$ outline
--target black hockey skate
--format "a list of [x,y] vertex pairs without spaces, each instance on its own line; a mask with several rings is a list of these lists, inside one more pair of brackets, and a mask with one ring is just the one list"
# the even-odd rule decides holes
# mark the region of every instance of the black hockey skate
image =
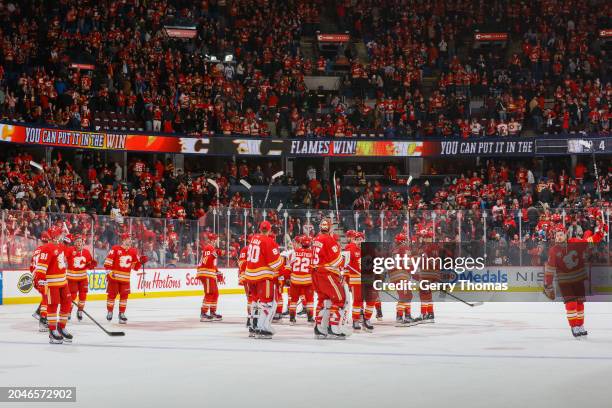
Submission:
[[73,335],[68,332],[65,328],[59,328],[59,333],[63,338],[64,343],[72,343],[73,337]]
[[106,319],[108,321],[112,321],[113,316],[113,312],[111,311],[112,312],[107,312]]
[[258,339],[271,339],[273,335],[273,333],[269,331],[263,330],[255,330],[255,337]]
[[200,318],[200,322],[207,322],[212,321],[212,316],[210,315],[205,313],[201,313]]
[[578,340],[580,340],[582,336],[581,333],[580,328],[577,326],[573,327],[571,327],[571,331],[573,336]]
[[315,322],[315,321],[312,315],[308,313],[307,316],[307,322],[310,324],[314,324]]
[[127,324],[128,319],[127,318],[124,313],[119,313],[119,324]]
[[64,340],[64,339],[58,330],[49,330],[49,340],[50,344],[62,344]]
[[423,316],[422,324],[423,323],[435,323],[434,314],[432,313],[427,313],[427,314]]
[[417,324],[418,324],[417,320],[412,318],[411,316],[408,316],[404,318],[403,323],[404,326],[413,326]]
[[578,326],[579,332],[582,337],[586,338],[587,335],[588,337],[588,331],[582,326]]
[[290,316],[289,321],[290,325],[293,326],[296,324],[296,317],[294,316]]
[[334,333],[331,328],[330,326],[328,329],[328,331],[327,338],[337,340],[344,340],[346,339],[346,335],[343,333]]
[[362,322],[364,331],[368,332],[372,332],[374,330],[374,326],[367,320],[364,318]]
[[398,315],[397,314],[396,319],[394,326],[397,327],[403,327],[405,326],[403,317],[402,315]]
[[48,331],[48,325],[47,318],[41,317],[39,321],[39,332],[44,332]]
[[354,331],[361,331],[362,327],[361,328],[361,323],[358,321],[353,321],[353,323],[352,327]]
[[327,338],[327,334],[320,332],[317,325],[315,323],[314,330],[315,338],[318,339],[323,339]]
[[222,319],[222,315],[218,314],[215,312],[211,312],[210,316],[213,322],[214,321],[221,321]]
[[83,319],[83,311],[81,310],[77,310],[77,314],[76,314],[78,321],[82,321]]
[[283,316],[279,313],[275,313],[272,320],[273,322],[277,322],[281,321],[282,317]]

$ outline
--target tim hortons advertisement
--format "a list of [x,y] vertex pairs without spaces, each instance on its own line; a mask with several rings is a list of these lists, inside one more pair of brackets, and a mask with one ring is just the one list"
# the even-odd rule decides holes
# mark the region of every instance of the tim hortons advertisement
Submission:
[[[154,297],[202,295],[202,285],[196,277],[196,268],[168,269],[150,269],[135,271],[131,273],[131,297],[143,297],[146,290],[146,296]],[[6,270],[1,273],[3,277],[2,294],[2,303],[6,304],[25,303],[33,303],[40,300],[40,293],[33,287],[32,274],[26,270]],[[88,298],[92,300],[101,300],[106,298],[106,270],[95,270],[88,272],[88,289],[89,293]],[[220,293],[242,293],[242,287],[238,285],[237,268],[221,268],[221,272],[225,275],[226,285],[219,285]]]

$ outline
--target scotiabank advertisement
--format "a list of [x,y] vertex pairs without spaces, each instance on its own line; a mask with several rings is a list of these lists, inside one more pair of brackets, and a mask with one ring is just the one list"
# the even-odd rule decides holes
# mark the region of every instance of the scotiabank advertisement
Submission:
[[[196,277],[196,271],[194,267],[187,269],[147,269],[143,275],[143,270],[131,273],[131,298],[145,297],[198,296],[202,295],[202,284]],[[26,270],[4,270],[0,274],[3,278],[0,292],[3,304],[34,303],[40,301],[40,294],[33,286],[32,274]],[[89,285],[88,292],[88,298],[92,300],[105,299],[106,289],[106,270],[95,270],[88,272]],[[231,268],[225,269],[221,269],[227,283],[219,287],[220,293],[243,293],[243,288],[238,285],[237,270]]]

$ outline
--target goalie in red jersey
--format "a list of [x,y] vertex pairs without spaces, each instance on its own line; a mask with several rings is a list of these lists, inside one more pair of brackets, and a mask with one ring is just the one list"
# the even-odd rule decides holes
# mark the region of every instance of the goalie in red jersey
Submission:
[[68,284],[72,299],[78,299],[77,319],[81,321],[83,317],[83,311],[87,297],[88,289],[88,280],[87,271],[93,269],[97,266],[97,262],[93,259],[89,250],[84,247],[84,239],[81,235],[76,235],[71,238],[74,242],[74,247],[67,248],[66,252],[66,256],[68,268],[67,275]]
[[313,247],[314,256],[313,261],[313,285],[318,297],[317,315],[314,330],[316,338],[328,338],[343,339],[350,333],[344,325],[342,316],[347,298],[341,276],[341,271],[343,260],[338,242],[334,238],[331,234],[331,222],[325,218],[320,225],[320,232],[314,240]]
[[586,255],[589,243],[601,242],[602,236],[601,232],[587,239],[579,239],[575,238],[568,240],[564,228],[560,226],[555,230],[555,243],[548,251],[548,258],[545,266],[544,289],[544,294],[552,300],[556,298],[553,282],[556,274],[559,289],[565,305],[567,318],[572,334],[576,338],[586,337],[588,333],[584,327],[584,305],[586,293],[585,288],[585,283],[587,279],[586,262]]
[[58,227],[51,227],[49,231],[50,242],[42,246],[36,257],[34,269],[34,285],[37,287],[46,286],[45,292],[47,299],[49,338],[51,344],[71,343],[73,338],[71,334],[67,332],[66,326],[71,306],[71,298],[66,277],[66,264],[65,255],[61,244],[62,234],[62,230]]
[[275,287],[274,283],[283,264],[283,258],[280,253],[278,246],[271,232],[271,224],[267,221],[261,221],[259,228],[260,232],[252,237],[248,245],[247,256],[244,278],[248,286],[252,301],[251,308],[252,312],[251,325],[248,336],[265,339],[273,337],[272,321],[275,311]]
[[225,284],[224,275],[218,270],[217,263],[218,252],[214,245],[217,238],[216,234],[212,233],[208,233],[203,235],[203,244],[201,261],[197,268],[197,277],[202,283],[204,290],[204,295],[201,309],[200,322],[215,321],[222,321],[222,316],[216,312],[219,295],[218,283]]
[[118,294],[120,298],[119,307],[119,324],[126,324],[127,320],[125,313],[130,292],[130,278],[132,270],[138,270],[149,259],[145,256],[139,256],[137,250],[131,246],[132,239],[129,233],[124,233],[120,235],[121,245],[114,245],[109,252],[104,263],[104,267],[107,271],[107,320],[112,321],[115,300]]

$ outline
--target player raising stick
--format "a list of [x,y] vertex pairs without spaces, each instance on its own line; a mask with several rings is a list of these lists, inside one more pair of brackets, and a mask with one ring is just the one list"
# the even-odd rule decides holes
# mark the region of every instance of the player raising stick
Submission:
[[131,246],[131,237],[129,233],[123,233],[120,235],[121,245],[114,245],[109,252],[104,263],[104,267],[107,271],[107,320],[111,322],[113,315],[113,311],[117,294],[120,298],[119,307],[119,324],[126,324],[127,320],[125,313],[130,292],[130,278],[132,270],[139,270],[142,265],[147,262],[148,258],[144,256],[139,257],[136,248]]
[[271,224],[267,221],[261,221],[259,228],[259,233],[253,236],[248,246],[247,261],[245,272],[245,279],[252,297],[251,309],[252,313],[250,336],[265,339],[271,339],[274,333],[271,325],[275,310],[274,300],[275,294],[274,282],[279,270],[284,264],[278,246],[271,233]]
[[97,266],[97,262],[93,259],[89,250],[84,247],[84,239],[79,235],[72,236],[74,243],[74,247],[69,247],[66,251],[66,255],[68,267],[67,276],[68,284],[72,299],[78,299],[77,319],[81,321],[83,317],[83,311],[87,297],[88,289],[88,280],[87,271],[93,269]]
[[222,321],[222,315],[216,313],[218,300],[219,296],[218,283],[225,284],[224,275],[217,269],[217,260],[218,252],[214,245],[218,235],[212,233],[204,234],[204,238],[201,261],[197,269],[197,277],[202,283],[204,290],[204,295],[201,308],[200,322]]

